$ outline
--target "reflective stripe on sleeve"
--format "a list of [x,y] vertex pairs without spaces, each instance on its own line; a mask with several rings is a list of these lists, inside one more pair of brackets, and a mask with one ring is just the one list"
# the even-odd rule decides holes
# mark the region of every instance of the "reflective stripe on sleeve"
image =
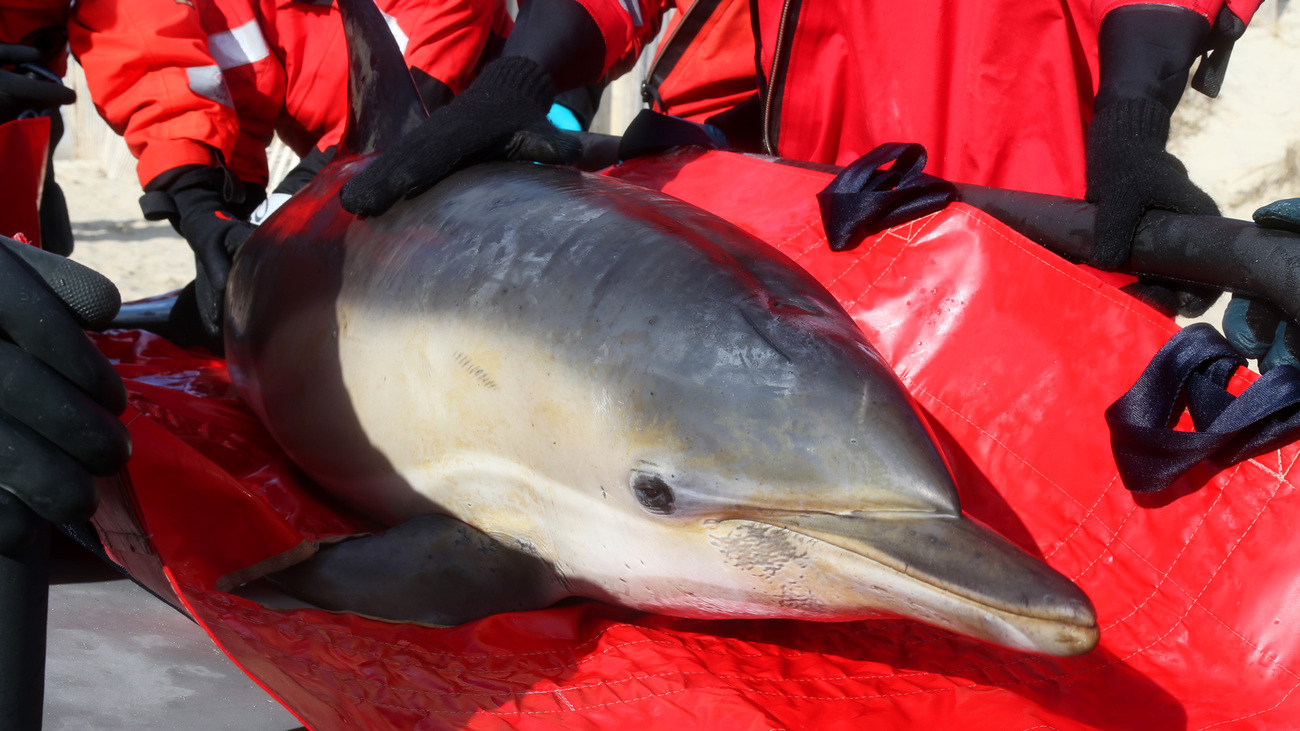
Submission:
[[227,107],[234,108],[233,100],[220,68],[215,66],[209,66],[191,67],[186,69],[190,90],[202,97],[209,99]]
[[230,30],[210,35],[208,39],[210,53],[222,70],[253,63],[267,57],[269,50],[256,20],[251,20]]

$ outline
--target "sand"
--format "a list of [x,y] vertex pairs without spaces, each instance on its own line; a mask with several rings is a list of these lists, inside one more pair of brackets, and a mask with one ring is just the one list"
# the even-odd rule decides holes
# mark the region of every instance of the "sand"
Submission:
[[116,283],[125,302],[178,289],[194,277],[195,267],[193,257],[186,243],[167,222],[150,222],[143,219],[138,203],[141,191],[134,178],[109,179],[98,161],[88,160],[56,160],[56,177],[68,200],[75,242],[72,258],[103,273]]

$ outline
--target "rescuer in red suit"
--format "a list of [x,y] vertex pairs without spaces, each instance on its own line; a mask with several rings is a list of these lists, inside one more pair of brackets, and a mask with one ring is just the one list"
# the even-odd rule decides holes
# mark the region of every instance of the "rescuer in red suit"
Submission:
[[[724,98],[738,103],[719,120],[734,145],[807,161],[847,164],[883,142],[920,142],[928,149],[932,173],[949,180],[1087,198],[1100,206],[1093,261],[1104,269],[1124,264],[1140,212],[1151,206],[1191,213],[1217,213],[1212,200],[1189,181],[1184,167],[1164,150],[1170,119],[1195,59],[1239,37],[1259,1],[1187,0],[1155,5],[1128,0],[855,2],[697,0],[689,10],[732,30],[717,47],[674,72],[697,76],[695,101]],[[543,115],[555,92],[595,81],[652,37],[668,0],[535,0],[524,5],[501,59],[489,66],[466,94],[409,135],[343,189],[343,207],[365,216],[380,213],[401,197],[426,189],[470,153],[493,145]],[[1152,287],[1147,298],[1164,299],[1168,309],[1194,310],[1207,304],[1190,295]],[[1218,83],[1226,53],[1217,53],[1202,62],[1208,87]],[[752,9],[748,34],[736,33],[735,13]],[[681,21],[677,31],[697,32],[710,23],[697,18]],[[749,58],[750,95],[735,74]],[[731,11],[729,25],[710,16]]]
[[[276,133],[304,160],[282,185],[281,199],[324,166],[341,135],[346,114],[347,54],[340,15],[329,0],[80,0],[70,27],[71,48],[84,68],[92,97],[102,117],[124,138],[138,161],[137,174],[147,194],[140,200],[146,218],[170,220],[196,253],[196,282],[183,296],[171,329],[179,337],[219,349],[225,284],[233,253],[254,229],[247,219],[266,199],[268,172],[266,149]],[[511,23],[500,0],[378,0],[380,6],[430,108],[444,104],[469,83],[482,57],[495,51]]]

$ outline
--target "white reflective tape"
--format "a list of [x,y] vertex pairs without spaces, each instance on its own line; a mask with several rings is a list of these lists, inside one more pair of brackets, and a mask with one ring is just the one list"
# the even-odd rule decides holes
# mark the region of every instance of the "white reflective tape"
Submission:
[[638,0],[619,0],[619,1],[631,18],[635,27],[640,27],[643,23]]
[[200,96],[209,99],[227,107],[234,108],[232,98],[221,71],[217,66],[203,66],[186,68],[189,87],[191,91]]
[[252,213],[249,218],[249,222],[254,225],[260,225],[273,213],[292,197],[288,194],[284,193],[271,193]]
[[404,55],[408,44],[409,39],[399,26],[395,17],[381,11],[381,13],[386,21],[390,31],[397,43],[402,54]]
[[256,20],[251,20],[231,30],[209,35],[208,40],[210,53],[220,68],[224,70],[256,62],[268,56],[269,50]]

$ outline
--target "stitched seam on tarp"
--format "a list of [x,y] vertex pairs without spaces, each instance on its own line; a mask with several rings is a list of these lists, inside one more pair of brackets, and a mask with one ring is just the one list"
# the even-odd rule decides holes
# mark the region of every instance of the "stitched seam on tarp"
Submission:
[[974,428],[978,432],[1003,449],[1003,451],[1012,456],[1048,484],[1075,503],[1081,509],[1086,508],[1080,501],[1011,448],[997,437],[986,430],[946,403],[923,386],[916,384],[910,388],[923,394]]
[[1291,670],[1287,665],[1283,664],[1279,658],[1264,651],[1256,644],[1241,634],[1234,628],[1217,616],[1211,611],[1197,600],[1193,600],[1193,603],[1210,617],[1222,625],[1222,627],[1236,636],[1245,644],[1258,652],[1260,656],[1268,659],[1289,675],[1300,681],[1300,676]]
[[[1167,637],[1182,623],[1194,608],[1199,607],[1199,599],[1209,587],[1227,562],[1266,511],[1268,506],[1277,495],[1282,482],[1279,482],[1254,519],[1239,536],[1224,558],[1211,574],[1200,591],[1182,614],[1164,634],[1147,645],[1128,655],[1112,662],[1122,662],[1150,649]],[[1274,664],[1281,666],[1278,662],[1274,660]]]
[[[923,394],[932,401],[971,426],[977,431],[996,444],[1081,508],[1085,507],[1081,502],[1057,483],[1042,473],[1039,469],[1000,440],[918,383],[908,386],[913,392]],[[1075,582],[1089,570],[1109,552],[1117,541],[1123,543],[1119,536],[1121,529],[1136,510],[1135,503],[1114,530],[1099,518],[1097,523],[1109,533],[1096,557],[1072,578]],[[1097,503],[1088,509],[1084,517],[1076,526],[1071,536],[1085,525],[1105,493],[1103,492]],[[1067,539],[1063,539],[1059,546],[1053,549],[1053,554],[1064,546]],[[1151,566],[1152,570],[1159,571],[1155,567]],[[1114,484],[1115,476],[1110,484]],[[1132,550],[1131,546],[1123,544]]]
[[[1073,537],[1077,533],[1082,529],[1084,524],[1094,515],[1096,510],[1118,480],[1118,474],[1115,474],[1105,488],[1099,492],[1097,499],[1080,521],[1078,522],[1070,532],[1060,539],[1058,545],[1044,554],[1044,559],[1049,558],[1064,547]],[[1104,526],[1104,522],[1098,517],[1098,522]]]
[[[1054,253],[1053,258],[1044,258],[1036,254],[1050,250],[1035,244],[1032,250],[1016,239],[1008,236],[990,224],[982,216],[977,216],[970,209],[959,208],[955,210],[1023,251],[1027,252],[1037,260],[1077,282],[1087,284],[1080,271],[1072,265],[1069,270],[1062,268],[1057,261],[1069,263]],[[1135,307],[1136,299],[1126,295],[1119,297],[1114,296],[1108,287],[1088,287],[1096,293],[1141,317],[1148,322],[1163,327],[1168,327],[1172,321],[1151,317],[1153,310],[1148,307]]]
[[[688,654],[706,654],[729,658],[773,658],[796,659],[810,654],[801,651],[747,654],[731,651],[722,651],[691,647],[672,641],[647,639],[613,645],[590,655],[577,662],[532,669],[538,672],[579,668],[589,658],[607,654],[620,649],[647,644],[658,645],[677,649]],[[446,653],[435,653],[419,650],[413,646],[395,645],[341,630],[326,631],[300,618],[287,615],[275,615],[280,619],[291,619],[294,623],[314,628],[311,633],[293,632],[289,633],[298,638],[319,643],[348,655],[370,655],[366,651],[347,647],[320,638],[335,635],[377,645],[383,645],[414,654],[425,653],[434,657],[466,659],[470,657],[486,657]],[[230,605],[230,609],[216,611],[240,615],[245,621],[285,632],[285,628],[277,622],[269,621],[256,611]],[[1011,661],[958,668],[963,672],[983,672],[1032,662],[1037,658],[1028,655]],[[950,677],[944,674],[927,671],[916,673],[895,673],[887,675],[839,676],[841,680],[884,678]],[[948,634],[937,634],[932,637],[892,643],[896,647],[906,647],[940,641],[950,641],[953,637]],[[779,679],[775,678],[731,675],[731,679],[744,679],[759,682],[799,682],[805,679]],[[382,662],[395,666],[428,670],[426,665],[386,658]],[[937,632],[934,628],[919,622],[900,620],[881,629],[901,626],[918,627]],[[517,669],[494,670],[474,668],[468,671],[480,675],[515,673]],[[246,642],[262,644],[261,640],[242,636]],[[656,631],[649,628],[627,625],[643,632]],[[273,652],[284,654],[281,650],[267,645]],[[187,586],[188,591],[202,593],[197,589]],[[717,673],[703,673],[716,677]]]
[[[866,287],[845,309],[855,306],[868,293],[872,290],[909,248],[913,242],[939,215],[935,212],[915,221],[909,222],[907,231],[902,233],[893,228],[878,237],[877,245],[889,238],[900,239],[904,244],[887,264],[881,268],[876,277]],[[833,285],[837,284],[853,270],[855,266],[865,263],[865,256],[860,258],[852,265],[844,269],[833,279],[824,285],[829,289]]]
[[[820,219],[814,219],[802,229],[783,240],[776,248],[779,250],[783,247],[790,244],[796,239],[815,227],[820,223]],[[800,252],[799,256],[804,256],[812,250],[812,246]],[[865,251],[869,252],[870,248]],[[795,257],[790,258],[795,259]]]
[[[1200,593],[1193,600],[1193,603],[1218,623],[1225,629],[1235,635],[1244,643],[1259,652],[1260,656],[1267,658],[1290,675],[1300,681],[1300,675],[1293,671],[1278,658],[1263,651],[1260,647],[1240,633],[1237,629],[1215,614],[1211,609],[1200,602]],[[1276,495],[1284,485],[1294,490],[1295,486],[1288,478],[1287,476],[1300,457],[1300,452],[1297,452],[1293,457],[1291,464],[1285,470],[1285,472],[1276,472],[1253,459],[1246,462],[1252,463],[1259,469],[1280,481],[1273,495]],[[1280,463],[1281,460],[1281,453],[1276,454]],[[1295,690],[1294,686],[1288,695]],[[1300,682],[1296,685],[1300,686]]]
[[[404,646],[335,628],[327,630],[299,616],[276,613],[273,620],[266,618],[263,612],[270,610],[248,609],[227,601],[220,601],[226,606],[214,608],[217,613],[238,614],[244,621],[285,632],[284,621],[309,628],[309,632],[292,632],[293,636],[306,640],[321,642],[321,635],[356,640],[414,655],[425,655],[432,659],[453,658],[466,660],[570,654],[604,638],[605,633],[583,641],[574,647],[546,652],[522,653],[464,653],[431,651],[412,644]],[[782,648],[782,652],[754,653],[742,653],[734,651],[722,651],[685,645],[678,641],[653,639],[622,642],[583,656],[583,659],[605,655],[623,648],[649,644],[676,648],[688,653],[701,653],[730,658],[777,658],[794,659],[807,656],[821,656],[818,652],[807,652]],[[872,621],[870,627],[874,630],[888,630],[905,627],[915,627],[938,632],[934,627],[917,621],[900,619],[893,621]],[[953,639],[951,634],[938,634],[932,637],[892,643],[899,647]],[[680,639],[682,635],[625,623],[619,625],[631,628],[641,633],[654,633]],[[1005,667],[1034,659],[1028,657],[1010,662],[962,669],[976,671]],[[324,645],[346,653],[365,654],[361,651],[326,641]],[[184,590],[197,595],[212,596],[213,592],[186,585]],[[539,669],[570,669],[580,666],[582,661]],[[475,673],[514,673],[514,669],[491,670],[474,668]],[[413,667],[425,667],[412,663],[393,663]]]
[[[1177,566],[1179,561],[1188,549],[1203,526],[1210,520],[1210,516],[1226,493],[1220,488],[1210,505],[1198,515],[1200,519],[1179,552],[1169,563],[1168,568],[1161,573],[1158,582],[1151,589],[1151,593],[1139,603],[1134,606],[1128,614],[1103,627],[1101,631],[1107,631],[1125,622],[1159,594],[1169,575]],[[1119,539],[1117,533],[1117,540],[1135,554],[1139,554],[1135,548]],[[1240,471],[1240,464],[1232,470],[1229,481]]]
[[1124,516],[1117,527],[1113,529],[1100,519],[1096,522],[1111,535],[1105,541],[1101,550],[1088,564],[1071,576],[1071,581],[1077,582],[1087,573],[1103,558],[1109,553],[1113,554],[1113,546],[1119,534],[1119,530],[1123,528],[1129,519],[1137,511],[1137,506],[1135,502],[1130,507],[1128,512]]
[[1218,722],[1202,727],[1197,731],[1204,731],[1208,729],[1227,724],[1239,722],[1274,710],[1281,706],[1295,691],[1300,685],[1300,683],[1296,683],[1275,705],[1238,718]]
[[[1212,505],[1203,512],[1206,516],[1223,495],[1233,489],[1230,483],[1234,480],[1244,464],[1251,463],[1256,467],[1275,479],[1289,486],[1293,486],[1280,471],[1274,471],[1252,459],[1233,466],[1233,470],[1221,482],[1219,489],[1219,494]],[[1136,557],[1157,572],[1160,571],[1147,560],[1137,549],[1126,542],[1121,538],[1119,542],[1131,550]],[[1192,596],[1191,590],[1183,587],[1177,581],[1169,580],[1170,584],[1185,592],[1188,596]],[[1230,628],[1228,624],[1212,614],[1208,608],[1201,605],[1201,608],[1225,626]],[[1175,557],[1174,561],[1170,565],[1169,573],[1171,572],[1179,557]],[[1198,532],[1200,526],[1205,524],[1207,520],[1203,520],[1197,527]],[[1188,540],[1189,545],[1196,532]],[[1276,453],[1280,463],[1281,454]],[[1275,491],[1280,488],[1280,485],[1275,487]],[[1243,637],[1243,641],[1250,642]],[[1296,456],[1300,456],[1299,451]],[[1295,459],[1291,464],[1294,465]]]
[[1290,473],[1300,459],[1300,450],[1297,450],[1292,459],[1291,464],[1284,468],[1281,464],[1282,455],[1280,451],[1275,451],[1271,453],[1277,457],[1279,464],[1277,469],[1272,469],[1259,460],[1259,457],[1248,459],[1242,464],[1251,464],[1263,471],[1267,474],[1285,483],[1289,486],[1294,487],[1294,485],[1289,479]]
[[[721,687],[679,688],[662,692],[653,692],[633,698],[624,698],[606,702],[573,706],[575,711],[580,711],[661,698],[686,692],[715,692],[719,690],[733,691],[741,695],[751,694],[780,697],[798,700],[833,701],[868,700],[952,691],[956,689],[987,687],[987,684],[961,683],[946,675],[931,673],[927,675],[947,681],[952,684],[947,687],[892,693],[823,696],[803,695],[760,690],[751,688]],[[344,680],[354,681],[359,684],[376,686],[416,696],[429,696],[434,698],[463,697],[514,698],[521,696],[538,695],[554,696],[556,691],[573,690],[577,688],[565,688],[542,691],[510,691],[494,694],[476,694],[432,691],[391,685],[327,669],[314,665],[313,670]],[[569,710],[535,710],[495,711],[482,708],[467,710],[442,710],[385,704],[337,687],[338,694],[360,702],[410,712],[445,715],[461,715],[481,713],[494,716],[547,715],[574,713]],[[311,672],[290,670],[279,665],[282,672],[310,680],[319,680]],[[293,659],[278,648],[267,647],[271,654]],[[334,699],[333,695],[308,689],[312,694],[323,699]],[[1013,684],[1040,682],[1050,679],[1042,678]],[[607,687],[608,683],[602,683],[591,687]]]

